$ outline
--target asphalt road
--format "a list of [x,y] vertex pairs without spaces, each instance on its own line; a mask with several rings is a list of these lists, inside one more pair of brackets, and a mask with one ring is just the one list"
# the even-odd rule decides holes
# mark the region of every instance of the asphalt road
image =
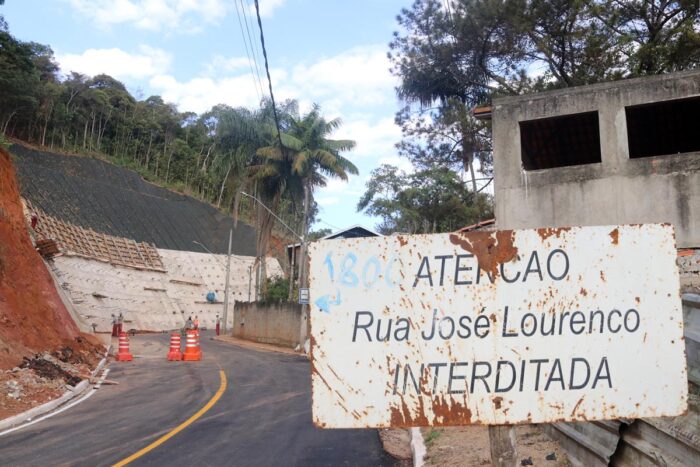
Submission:
[[383,452],[376,430],[322,430],[314,427],[311,418],[310,371],[309,361],[302,357],[245,349],[210,340],[211,334],[202,333],[204,360],[200,362],[166,362],[168,335],[135,336],[132,340],[132,352],[135,358],[132,363],[110,362],[108,379],[120,384],[102,386],[92,397],[60,414],[18,431],[0,437],[0,464],[16,466],[78,465],[92,466],[111,465],[137,452],[187,420],[207,403],[220,387],[219,369],[225,372],[228,384],[219,401],[195,422],[158,447],[128,465],[211,466],[288,466],[343,465],[374,466],[393,465],[393,460]]

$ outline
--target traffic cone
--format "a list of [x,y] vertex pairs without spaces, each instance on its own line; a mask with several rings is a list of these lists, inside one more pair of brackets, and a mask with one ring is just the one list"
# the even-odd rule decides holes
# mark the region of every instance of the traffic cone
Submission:
[[129,350],[129,340],[126,333],[123,332],[119,334],[119,346],[118,353],[116,356],[116,361],[132,361],[133,357]]
[[200,346],[199,334],[199,330],[187,330],[187,333],[185,347],[185,351],[182,360],[185,361],[198,361],[202,360],[202,354]]
[[181,337],[179,333],[171,333],[170,349],[166,359],[169,361],[180,361],[182,358],[182,354],[180,349],[181,347]]

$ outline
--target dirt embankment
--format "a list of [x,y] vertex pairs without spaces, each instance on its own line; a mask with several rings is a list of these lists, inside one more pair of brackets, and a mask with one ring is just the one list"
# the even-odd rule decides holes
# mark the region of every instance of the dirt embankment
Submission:
[[0,370],[12,368],[21,364],[24,358],[41,352],[69,348],[73,352],[94,354],[100,350],[97,342],[93,337],[81,334],[60,299],[47,269],[31,242],[24,217],[14,167],[7,151],[0,147]]

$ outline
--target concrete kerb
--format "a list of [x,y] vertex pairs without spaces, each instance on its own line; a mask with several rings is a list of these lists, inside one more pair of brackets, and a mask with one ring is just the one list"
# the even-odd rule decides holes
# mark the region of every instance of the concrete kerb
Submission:
[[[75,386],[70,388],[62,395],[58,398],[38,406],[16,415],[0,421],[0,432],[4,431],[41,416],[58,408],[86,391],[90,385],[90,380],[85,379]],[[106,364],[108,356],[112,346],[110,345],[107,349],[104,356],[93,371],[91,373],[91,379],[95,377],[102,369]]]
[[427,452],[427,449],[420,428],[416,427],[411,427],[411,449],[413,460],[413,467],[423,467],[424,463],[424,459]]
[[256,350],[287,354],[289,355],[304,356],[308,358],[308,356],[302,352],[297,351],[291,348],[275,346],[276,345],[255,342],[229,336],[213,336],[211,339],[216,341],[249,349]]

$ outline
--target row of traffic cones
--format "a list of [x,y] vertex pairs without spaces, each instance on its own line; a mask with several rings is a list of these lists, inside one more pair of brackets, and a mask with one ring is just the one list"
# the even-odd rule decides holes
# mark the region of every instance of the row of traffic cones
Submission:
[[[171,333],[170,349],[167,355],[168,361],[198,361],[202,360],[202,353],[200,345],[199,330],[187,330],[185,349],[184,353],[181,352],[181,337],[179,333]],[[132,361],[133,357],[129,349],[129,340],[126,333],[122,332],[119,335],[119,343],[118,352],[115,358],[118,361]]]
[[187,330],[185,348],[185,352],[181,354],[181,337],[179,333],[171,333],[170,350],[167,356],[168,361],[198,361],[202,360],[202,354],[200,345],[199,330],[195,329],[196,330]]

